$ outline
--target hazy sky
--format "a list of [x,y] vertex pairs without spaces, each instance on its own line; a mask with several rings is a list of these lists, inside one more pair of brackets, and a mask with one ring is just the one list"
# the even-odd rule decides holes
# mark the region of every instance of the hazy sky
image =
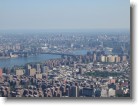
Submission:
[[0,0],[0,29],[107,29],[112,28],[117,29],[121,28],[125,29],[130,28],[130,0]]

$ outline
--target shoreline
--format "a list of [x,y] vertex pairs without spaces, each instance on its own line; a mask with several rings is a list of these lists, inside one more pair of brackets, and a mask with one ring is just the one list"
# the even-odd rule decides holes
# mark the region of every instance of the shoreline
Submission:
[[0,57],[0,61],[2,59],[8,59],[12,57]]

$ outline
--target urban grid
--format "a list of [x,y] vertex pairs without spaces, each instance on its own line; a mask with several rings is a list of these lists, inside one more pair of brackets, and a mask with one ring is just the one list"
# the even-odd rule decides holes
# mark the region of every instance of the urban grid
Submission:
[[[0,66],[0,97],[78,97],[80,98],[85,97],[100,98],[104,98],[131,97],[131,75],[130,77],[131,71],[130,42],[130,34],[126,32],[120,32],[120,31],[116,33],[109,32],[103,33],[95,32],[97,33],[89,32],[52,32],[33,32],[35,33],[30,32],[22,33],[18,32],[12,33],[8,32],[4,33],[0,32],[0,61],[4,61],[8,59],[26,59],[32,56],[45,55],[55,55],[60,57],[47,59],[43,61],[28,62],[21,65],[16,64],[7,66]],[[82,55],[82,50],[87,51]],[[80,51],[81,53],[76,53],[73,51]]]

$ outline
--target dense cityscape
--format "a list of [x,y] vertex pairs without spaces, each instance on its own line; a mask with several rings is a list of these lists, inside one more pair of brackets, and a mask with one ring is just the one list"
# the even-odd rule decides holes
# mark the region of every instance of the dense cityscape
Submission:
[[[120,32],[120,31],[116,33],[110,32],[76,32],[33,32],[35,33],[29,32],[23,33],[17,32],[13,33],[9,32],[0,32],[0,62],[9,59],[9,60],[17,58],[28,58],[32,56],[36,56],[42,54],[47,56],[49,54],[56,55],[60,56],[57,58],[51,58],[44,61],[27,62],[21,65],[17,65],[16,63],[12,66],[0,66],[0,97],[82,97],[105,98],[112,97],[110,98],[125,97],[131,97],[130,85],[131,73],[130,40],[130,34],[127,32]],[[74,51],[80,51],[83,50],[87,52],[85,54],[79,53],[74,53]]]

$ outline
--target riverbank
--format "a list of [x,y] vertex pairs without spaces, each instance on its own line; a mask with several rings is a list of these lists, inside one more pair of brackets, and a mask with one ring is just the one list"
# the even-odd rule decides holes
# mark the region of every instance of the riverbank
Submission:
[[12,57],[0,57],[0,61],[2,59],[8,59]]

